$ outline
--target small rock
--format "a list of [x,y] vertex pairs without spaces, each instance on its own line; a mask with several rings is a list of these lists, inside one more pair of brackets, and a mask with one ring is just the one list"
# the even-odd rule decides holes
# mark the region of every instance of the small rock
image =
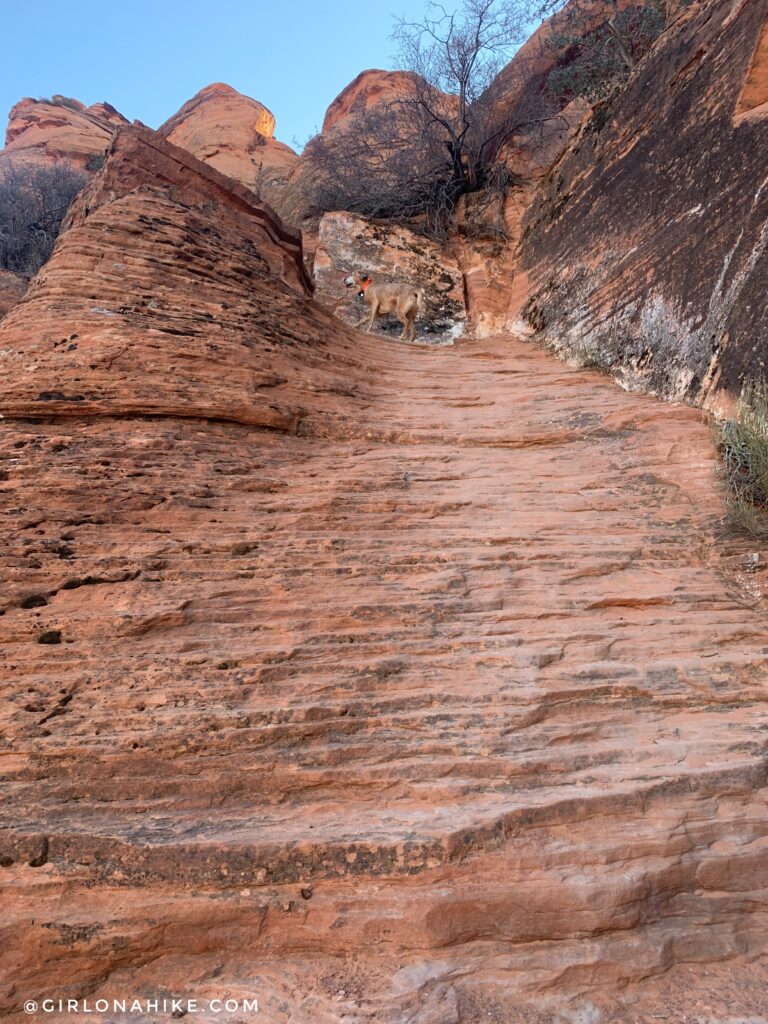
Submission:
[[259,546],[254,542],[246,542],[239,542],[234,544],[231,549],[231,554],[234,556],[241,556],[246,555]]
[[43,633],[36,639],[39,644],[50,645],[54,645],[62,643],[62,635],[60,630],[50,630]]
[[37,853],[31,855],[28,861],[29,866],[35,868],[42,866],[48,862],[49,848],[49,842],[47,837],[44,837],[41,842]]

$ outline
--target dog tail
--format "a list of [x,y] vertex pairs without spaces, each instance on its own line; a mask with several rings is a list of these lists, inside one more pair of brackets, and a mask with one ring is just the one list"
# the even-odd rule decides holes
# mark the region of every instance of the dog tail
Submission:
[[425,313],[425,294],[424,289],[416,289],[415,294],[417,301],[417,307],[420,313]]

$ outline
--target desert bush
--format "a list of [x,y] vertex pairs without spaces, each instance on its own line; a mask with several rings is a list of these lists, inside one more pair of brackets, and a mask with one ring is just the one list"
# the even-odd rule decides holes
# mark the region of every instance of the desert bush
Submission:
[[73,98],[62,96],[56,96],[52,101],[54,105],[64,107],[78,112],[82,110],[82,104],[77,100]]
[[763,377],[745,385],[733,416],[716,425],[716,442],[723,460],[724,474],[728,487],[728,516],[730,525],[742,532],[768,539],[768,380]]
[[86,161],[86,169],[91,172],[98,172],[103,166],[106,159],[106,152],[94,152],[89,154]]
[[37,272],[50,256],[60,229],[61,223],[72,201],[89,179],[87,174],[64,162],[43,165],[17,159],[4,161],[0,169],[0,268],[29,276]]
[[594,8],[584,0],[576,0],[563,9],[560,0],[555,0],[542,8],[542,13],[553,13],[558,7],[562,8],[559,30],[548,41],[549,47],[560,54],[556,65],[548,76],[547,87],[553,95],[566,102],[575,97],[584,97],[593,103],[606,98],[620,85],[666,27],[666,13],[661,0],[646,0],[620,11],[613,1],[606,4],[608,16],[597,25],[585,30],[594,20]]

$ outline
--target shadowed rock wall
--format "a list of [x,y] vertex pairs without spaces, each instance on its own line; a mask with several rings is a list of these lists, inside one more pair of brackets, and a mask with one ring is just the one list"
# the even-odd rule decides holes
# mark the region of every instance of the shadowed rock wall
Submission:
[[724,1],[690,9],[665,33],[616,99],[599,108],[554,167],[526,218],[522,259],[534,285],[526,313],[531,323],[555,348],[584,362],[611,368],[624,384],[650,389],[665,396],[714,405],[739,391],[745,375],[761,372],[768,354],[768,310],[764,301],[768,279],[768,69],[766,65],[766,0]]

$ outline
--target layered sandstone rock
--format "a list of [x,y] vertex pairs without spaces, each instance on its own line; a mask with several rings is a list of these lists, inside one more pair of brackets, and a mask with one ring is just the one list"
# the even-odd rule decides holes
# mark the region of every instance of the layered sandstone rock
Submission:
[[215,83],[201,90],[158,129],[161,135],[246,186],[279,211],[284,203],[287,181],[300,159],[293,149],[274,138],[275,118],[267,108],[257,101],[241,94],[227,84]]
[[[252,313],[246,287],[240,287],[244,305],[227,302],[226,282],[231,276],[241,282],[259,274],[281,282],[281,289],[307,294],[311,288],[302,263],[300,240],[286,231],[270,210],[259,205],[251,192],[145,128],[124,128],[116,135],[105,169],[79,198],[70,212],[54,256],[33,281],[25,300],[3,320],[5,376],[0,384],[0,402],[6,415],[36,414],[43,407],[54,415],[82,415],[85,411],[142,414],[214,415],[228,419],[296,430],[300,411],[276,399],[274,372],[265,373],[244,357],[249,348],[247,322]],[[189,262],[196,261],[198,279],[206,266],[209,280],[181,307],[178,298],[189,278]],[[235,370],[219,382],[220,352],[231,346],[244,350]],[[182,336],[195,340],[183,355],[180,341],[171,349],[166,340]],[[287,299],[274,296],[274,332],[282,331],[277,312]],[[207,400],[208,388],[224,388],[217,405]],[[133,244],[141,234],[144,247],[141,259],[133,255]],[[49,376],[51,387],[39,389],[39,374]],[[129,388],[123,385],[126,369],[135,380]],[[168,370],[180,358],[182,364],[175,375]],[[167,265],[157,256],[167,252]]]
[[14,106],[10,113],[5,139],[5,146],[0,158],[17,157],[27,160],[65,160],[82,169],[95,171],[100,165],[116,128],[128,124],[127,120],[108,103],[99,103],[88,107],[76,100],[54,95],[52,99],[37,100],[26,98]]
[[[439,349],[400,345],[354,333],[308,297],[297,241],[243,188],[146,130],[121,130],[102,173],[79,202],[50,262],[0,327],[2,502],[0,637],[4,795],[0,841],[2,1005],[8,1011],[41,997],[190,998],[257,997],[260,1019],[277,1024],[611,1021],[756,1018],[765,1011],[768,857],[765,774],[766,684],[765,554],[722,542],[722,505],[707,428],[696,411],[621,392],[602,376],[564,366],[547,352],[506,336]],[[222,1020],[207,1007],[195,1019]]]
[[[509,114],[519,107],[528,92],[540,89],[553,68],[564,59],[568,60],[567,51],[573,47],[573,40],[595,31],[617,13],[638,5],[638,0],[569,0],[551,17],[547,18],[521,47],[496,77],[489,88],[489,94],[502,113]],[[672,17],[672,4],[667,9],[667,17]]]
[[577,98],[568,103],[562,110],[553,111],[540,123],[512,135],[499,150],[498,159],[515,175],[527,181],[539,179],[545,175],[559,159],[578,130],[591,113],[592,107],[585,98]]
[[527,313],[533,325],[559,350],[610,369],[626,384],[717,407],[739,391],[745,376],[762,374],[768,357],[766,306],[760,298],[768,286],[766,161],[768,157],[768,124],[764,118],[768,89],[764,66],[765,4],[760,0],[734,4],[722,2],[689,9],[658,42],[614,101],[599,108],[552,172],[525,228],[524,257],[536,289]]
[[[368,308],[343,281],[355,271],[368,275],[376,282],[409,284],[424,291],[424,300],[417,326],[420,338],[435,343],[450,341],[463,333],[466,325],[462,272],[457,262],[433,242],[400,225],[372,221],[347,213],[326,213],[320,221],[318,243],[314,258],[314,275],[318,300],[333,310],[336,315],[351,324],[357,324]],[[402,326],[394,316],[377,321],[376,329],[400,334]]]

